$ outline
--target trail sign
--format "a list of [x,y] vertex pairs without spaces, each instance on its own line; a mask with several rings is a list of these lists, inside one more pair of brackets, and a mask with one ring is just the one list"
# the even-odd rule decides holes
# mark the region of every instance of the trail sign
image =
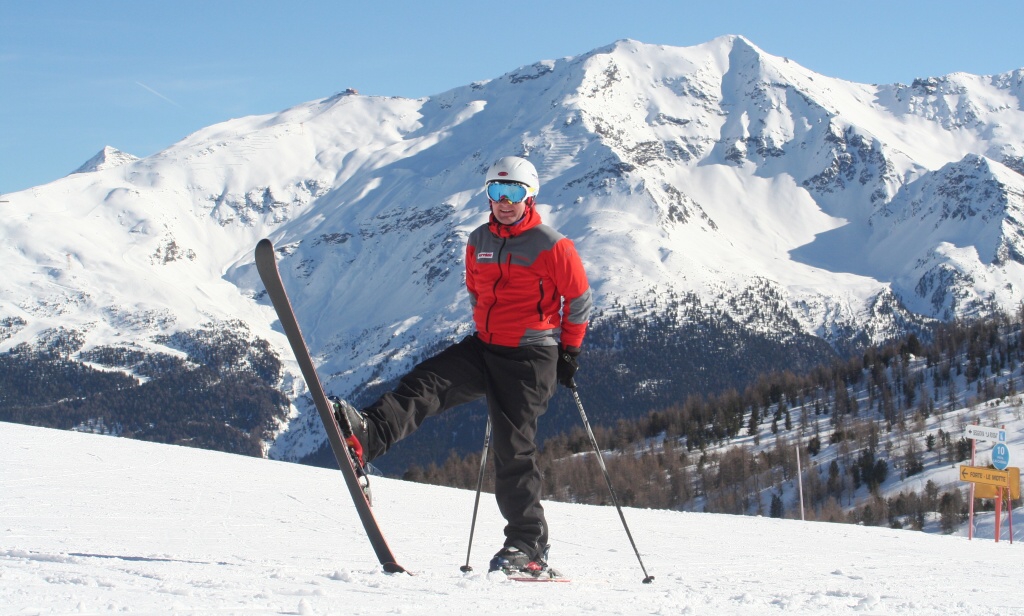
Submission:
[[997,470],[985,467],[976,467],[964,465],[960,467],[960,479],[964,481],[1001,487],[1010,488],[1010,472],[1005,470]]
[[1000,442],[1006,442],[1006,433],[1004,429],[991,428],[975,425],[968,425],[965,430],[965,435],[967,439]]
[[991,456],[993,466],[999,470],[1005,470],[1009,464],[1010,456],[1008,447],[1003,443],[997,443],[993,448]]
[[[1009,477],[1010,487],[1009,485],[1010,498],[1015,499],[1020,498],[1020,469],[1017,467],[1008,467],[1005,472],[1009,473]],[[998,486],[975,483],[974,497],[982,499],[993,499],[997,497],[998,493]]]

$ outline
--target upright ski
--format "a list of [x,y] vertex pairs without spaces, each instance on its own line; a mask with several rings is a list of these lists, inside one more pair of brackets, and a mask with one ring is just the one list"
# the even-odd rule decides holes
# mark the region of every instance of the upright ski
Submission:
[[286,334],[325,429],[332,449],[369,540],[383,569],[388,573],[405,572],[404,568],[398,564],[380,529],[358,478],[357,473],[341,431],[334,418],[330,404],[320,382],[285,289],[280,275],[272,242],[268,239],[262,239],[255,249],[255,262],[260,276],[266,288],[279,319]]

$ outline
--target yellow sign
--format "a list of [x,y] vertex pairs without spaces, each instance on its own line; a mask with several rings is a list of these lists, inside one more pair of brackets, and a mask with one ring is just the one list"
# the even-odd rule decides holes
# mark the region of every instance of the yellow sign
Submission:
[[965,465],[960,467],[960,477],[961,481],[990,485],[1007,488],[1010,487],[1009,475],[1009,471],[1002,471],[991,468],[983,467],[974,467]]
[[[1016,499],[1020,498],[1020,469],[1017,467],[1009,467],[1003,472],[1009,472],[1009,489],[1011,498]],[[977,483],[975,487],[974,497],[986,499],[996,498],[998,494],[998,487],[994,485]],[[961,476],[963,477],[963,470],[961,470]],[[993,469],[984,469],[988,471]],[[996,473],[1001,471],[992,471]]]

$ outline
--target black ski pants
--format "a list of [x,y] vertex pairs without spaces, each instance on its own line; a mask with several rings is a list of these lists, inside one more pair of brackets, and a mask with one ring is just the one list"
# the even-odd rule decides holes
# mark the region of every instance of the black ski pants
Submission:
[[558,350],[556,346],[507,347],[487,344],[474,335],[465,338],[418,365],[402,379],[397,387],[364,410],[370,425],[366,454],[369,461],[387,451],[390,446],[415,431],[425,419],[461,404],[486,397],[492,428],[492,444],[496,469],[495,496],[500,511],[507,523],[505,546],[514,546],[535,557],[541,556],[548,542],[547,526],[540,500],[542,479],[536,460],[536,438],[538,418],[545,412],[557,386],[556,368]]

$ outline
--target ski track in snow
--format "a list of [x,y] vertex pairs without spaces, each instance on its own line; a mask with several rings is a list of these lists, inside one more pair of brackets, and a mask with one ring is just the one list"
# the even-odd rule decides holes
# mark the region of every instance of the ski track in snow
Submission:
[[378,566],[337,471],[174,446],[0,423],[0,612],[7,614],[111,613],[260,614],[533,614],[557,612],[561,614],[1024,614],[1024,588],[1019,584],[1020,544],[897,530],[737,516],[628,509],[624,512],[654,583],[647,585],[613,507],[546,503],[552,535],[552,564],[574,579],[571,584],[519,584],[485,573],[488,556],[500,547],[502,522],[491,499],[483,497],[472,559],[475,572],[463,575],[473,492],[374,478],[375,512],[400,561],[416,575],[384,574]]

